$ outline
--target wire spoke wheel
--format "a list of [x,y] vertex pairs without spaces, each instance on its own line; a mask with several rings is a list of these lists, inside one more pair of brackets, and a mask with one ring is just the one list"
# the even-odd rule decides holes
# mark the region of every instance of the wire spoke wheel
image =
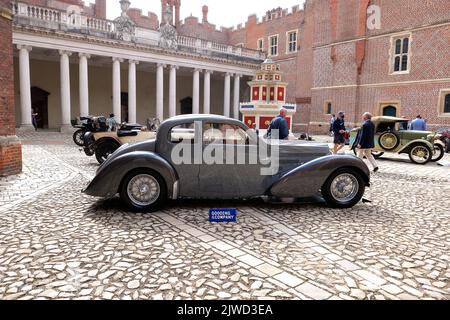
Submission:
[[413,147],[410,153],[410,157],[412,161],[418,164],[424,164],[430,161],[430,151],[427,147],[420,145]]
[[353,200],[358,193],[359,187],[359,183],[357,178],[353,175],[348,173],[344,173],[335,177],[331,184],[331,194],[336,201],[345,203]]
[[156,178],[150,175],[146,174],[137,175],[130,180],[127,187],[127,193],[129,198],[135,205],[140,206],[147,206],[151,205],[157,201],[159,197],[161,192],[161,188],[159,183]]

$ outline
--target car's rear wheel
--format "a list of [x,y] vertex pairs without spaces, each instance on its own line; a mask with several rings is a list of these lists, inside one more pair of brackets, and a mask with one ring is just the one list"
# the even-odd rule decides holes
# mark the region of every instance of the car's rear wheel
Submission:
[[84,136],[85,132],[81,129],[80,129],[76,131],[75,132],[73,135],[73,140],[75,144],[81,147],[84,146]]
[[410,160],[415,164],[424,165],[431,161],[432,159],[433,154],[431,149],[427,146],[422,144],[417,144],[413,146],[412,147],[409,153]]
[[434,151],[431,162],[435,162],[440,161],[444,156],[445,155],[445,151],[443,146],[439,144],[435,144],[434,147]]
[[363,178],[359,172],[350,168],[344,168],[336,171],[326,181],[322,188],[322,195],[329,206],[335,208],[351,208],[361,201],[364,194],[366,185]]
[[167,187],[162,177],[157,173],[151,170],[146,170],[144,169],[135,171],[127,175],[123,181],[120,193],[122,199],[133,211],[146,213],[156,211],[161,208],[167,199]]
[[101,164],[106,161],[108,157],[114,153],[120,146],[119,144],[113,141],[104,141],[99,143],[97,147],[95,149],[95,154],[97,161]]

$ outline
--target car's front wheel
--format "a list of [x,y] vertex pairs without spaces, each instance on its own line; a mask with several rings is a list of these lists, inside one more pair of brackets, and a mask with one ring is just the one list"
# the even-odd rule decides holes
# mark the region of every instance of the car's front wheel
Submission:
[[443,146],[439,144],[435,144],[434,147],[434,151],[431,162],[435,162],[439,161],[444,157],[445,153],[445,150]]
[[412,147],[409,153],[410,160],[415,164],[424,165],[431,161],[433,156],[432,150],[427,146],[422,144],[417,144],[413,146]]
[[80,129],[76,131],[75,132],[73,135],[73,140],[75,144],[81,147],[84,146],[84,137],[85,131],[81,129]]
[[143,169],[132,172],[126,176],[123,181],[120,193],[122,199],[133,211],[146,213],[157,211],[164,204],[167,199],[167,187],[162,177],[157,173],[151,170],[147,170]]
[[361,201],[364,194],[366,185],[363,178],[359,172],[350,168],[346,168],[342,169],[339,169],[330,176],[322,187],[322,195],[329,206],[335,208],[351,208]]

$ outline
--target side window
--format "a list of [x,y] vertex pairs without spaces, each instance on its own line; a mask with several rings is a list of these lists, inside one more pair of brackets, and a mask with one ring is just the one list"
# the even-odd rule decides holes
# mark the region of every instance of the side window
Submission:
[[169,136],[169,141],[173,143],[179,143],[183,142],[186,143],[190,143],[188,142],[194,143],[195,137],[195,128],[194,123],[187,123],[172,128],[170,131]]
[[203,129],[203,142],[205,145],[214,144],[247,144],[249,140],[247,133],[243,129],[238,126],[228,124],[220,123],[205,123]]
[[409,72],[410,60],[410,37],[401,37],[393,40],[393,48],[391,49],[393,54],[391,58],[392,59],[391,64],[392,65],[391,70],[392,73],[405,72]]

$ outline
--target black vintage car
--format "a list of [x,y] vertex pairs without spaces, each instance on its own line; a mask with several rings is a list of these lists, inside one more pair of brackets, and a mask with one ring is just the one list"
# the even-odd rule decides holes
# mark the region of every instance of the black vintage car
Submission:
[[77,145],[82,147],[85,143],[84,140],[84,136],[86,132],[94,132],[92,133],[101,132],[105,132],[108,130],[106,122],[106,118],[103,116],[91,116],[87,117],[83,117],[71,121],[74,128],[79,129],[74,132],[73,136],[73,140]]

